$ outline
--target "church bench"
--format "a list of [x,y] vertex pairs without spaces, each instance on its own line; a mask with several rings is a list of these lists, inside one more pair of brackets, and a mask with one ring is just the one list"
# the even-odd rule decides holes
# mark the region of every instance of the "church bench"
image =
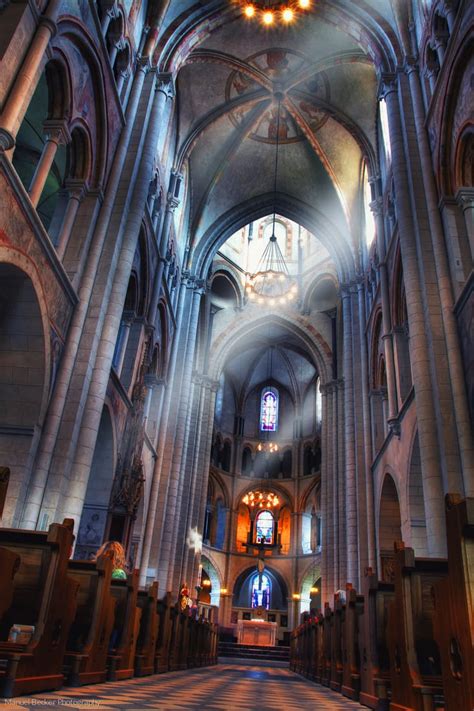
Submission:
[[[14,579],[14,588],[10,607],[3,614],[0,624],[0,695],[9,698],[14,696],[61,688],[64,680],[62,665],[69,630],[75,614],[78,583],[67,574],[68,561],[72,544],[72,522],[67,520],[62,524],[52,524],[47,533],[9,529],[0,529],[0,547],[8,550],[20,559],[20,565]],[[10,628],[16,624],[34,626],[34,631],[30,640],[24,643],[8,641]]]
[[434,585],[447,577],[448,571],[447,561],[439,559],[415,558],[413,549],[404,547],[403,543],[396,543],[395,550],[394,568],[395,574],[395,597],[389,608],[389,621],[388,632],[390,663],[391,693],[390,711],[404,711],[409,708],[418,711],[427,711],[436,708],[437,702],[442,695],[441,661],[438,647],[434,635]]
[[157,605],[158,583],[156,581],[146,589],[138,591],[137,604],[141,611],[140,629],[137,642],[135,657],[135,676],[142,676],[149,675],[154,673],[156,649],[158,635],[159,617],[157,609]]
[[198,666],[199,662],[199,628],[197,624],[197,620],[191,617],[189,628],[188,640],[187,645],[187,668],[193,668]]
[[331,669],[330,688],[336,691],[341,691],[343,673],[342,654],[342,632],[345,616],[345,600],[341,592],[337,592],[334,597],[334,611],[330,618],[331,636]]
[[342,630],[341,639],[343,666],[341,692],[343,695],[354,700],[358,700],[360,691],[360,659],[358,641],[360,618],[363,605],[363,596],[357,594],[357,591],[353,588],[351,584],[346,584],[346,601],[344,615],[342,622]]
[[457,711],[474,708],[474,498],[464,499],[454,495],[446,495],[446,515],[449,576],[435,584],[435,609],[434,630],[440,653],[445,702],[447,711]]
[[171,624],[169,640],[167,670],[174,671],[179,669],[180,648],[183,625],[183,614],[180,609],[179,603],[176,603],[171,609],[170,614]]
[[171,628],[172,621],[171,614],[172,609],[171,594],[169,591],[164,597],[157,602],[157,612],[159,617],[158,638],[156,647],[155,662],[155,673],[163,673],[168,671],[168,663]]
[[329,687],[331,682],[331,663],[332,643],[331,639],[332,625],[332,620],[333,612],[329,604],[330,603],[325,603],[324,610],[324,614],[322,622],[322,633],[323,637],[321,667],[321,683],[324,685]]
[[364,705],[377,711],[387,711],[389,707],[390,669],[388,646],[387,642],[388,608],[394,598],[394,586],[392,582],[384,581],[379,581],[369,567],[363,580],[363,593],[362,598],[359,602],[358,653],[360,660],[360,687],[359,702]]
[[68,573],[79,585],[76,614],[69,633],[64,662],[68,684],[75,686],[104,682],[107,674],[107,661],[109,642],[114,622],[115,601],[111,592],[113,562],[106,554],[96,561],[69,560]]
[[111,580],[111,592],[115,602],[113,629],[109,646],[107,679],[111,681],[127,679],[134,675],[135,653],[142,610],[137,607],[138,585],[138,570],[134,570],[125,580]]
[[0,621],[5,613],[10,607],[12,603],[14,591],[14,579],[20,565],[20,556],[16,553],[6,548],[0,548],[0,569],[1,573],[0,584]]

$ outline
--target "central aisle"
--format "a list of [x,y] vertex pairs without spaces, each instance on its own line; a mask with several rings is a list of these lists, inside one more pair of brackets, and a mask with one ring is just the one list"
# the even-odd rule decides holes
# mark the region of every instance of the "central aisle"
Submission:
[[2,705],[1,709],[36,709],[57,707],[72,710],[98,709],[102,711],[109,709],[158,709],[162,711],[181,709],[206,711],[210,709],[225,711],[232,709],[285,711],[306,709],[314,711],[339,711],[364,708],[359,705],[326,688],[317,685],[284,668],[275,669],[245,665],[220,665],[212,667],[191,670],[75,689],[66,688],[54,693],[41,694],[30,697],[20,697]]

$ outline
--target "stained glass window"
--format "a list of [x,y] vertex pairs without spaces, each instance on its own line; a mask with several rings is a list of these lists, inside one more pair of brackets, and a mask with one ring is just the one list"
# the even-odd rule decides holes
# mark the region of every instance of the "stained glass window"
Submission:
[[255,523],[256,523],[256,542],[271,545],[273,544],[273,537],[274,521],[272,513],[268,510],[265,509],[258,513]]
[[260,419],[260,430],[262,431],[275,432],[278,427],[278,391],[274,388],[267,388],[263,390],[261,398]]
[[251,608],[263,607],[266,609],[270,609],[270,581],[267,575],[265,573],[254,575],[251,592]]

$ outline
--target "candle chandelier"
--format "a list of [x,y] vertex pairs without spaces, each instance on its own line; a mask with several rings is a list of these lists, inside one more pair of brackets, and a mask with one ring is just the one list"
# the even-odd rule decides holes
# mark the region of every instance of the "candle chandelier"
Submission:
[[297,285],[289,272],[287,264],[279,246],[275,230],[276,222],[277,184],[280,129],[281,105],[281,98],[278,96],[277,117],[276,142],[273,189],[273,210],[271,236],[267,245],[259,261],[255,273],[247,275],[246,288],[246,293],[249,300],[262,304],[273,306],[282,305],[295,299],[297,295]]
[[299,13],[309,10],[311,7],[311,0],[289,0],[286,2],[272,0],[252,1],[241,0],[240,3],[243,9],[243,13],[246,18],[250,20],[259,20],[264,26],[270,27],[279,24],[288,25],[295,21]]
[[278,506],[280,502],[278,496],[272,492],[261,490],[255,490],[243,495],[242,502],[252,508],[272,508]]

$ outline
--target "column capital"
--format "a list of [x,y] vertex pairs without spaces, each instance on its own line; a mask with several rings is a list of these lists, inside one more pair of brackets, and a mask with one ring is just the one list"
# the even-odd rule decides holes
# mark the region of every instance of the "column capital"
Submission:
[[382,73],[380,77],[378,89],[378,99],[380,100],[384,99],[391,93],[397,92],[398,88],[398,77],[396,73],[390,73]]
[[419,70],[418,59],[413,55],[406,55],[405,60],[403,66],[403,71],[408,75]]
[[155,90],[164,94],[166,98],[174,99],[175,95],[175,90],[174,81],[172,73],[168,72],[162,72],[156,71],[156,83]]
[[70,198],[75,199],[81,202],[88,190],[87,181],[69,178],[65,180],[64,185],[65,188],[69,194]]
[[474,188],[462,187],[457,192],[455,196],[456,201],[463,211],[470,209],[474,209]]
[[383,212],[383,201],[382,197],[379,196],[369,203],[369,207],[374,217],[378,217],[382,216]]
[[194,384],[198,385],[203,388],[211,391],[212,392],[217,392],[219,387],[219,381],[211,378],[208,375],[194,371],[192,376],[192,380]]
[[56,143],[59,145],[65,145],[71,141],[71,136],[66,121],[64,120],[47,119],[43,124],[43,129],[46,139]]

